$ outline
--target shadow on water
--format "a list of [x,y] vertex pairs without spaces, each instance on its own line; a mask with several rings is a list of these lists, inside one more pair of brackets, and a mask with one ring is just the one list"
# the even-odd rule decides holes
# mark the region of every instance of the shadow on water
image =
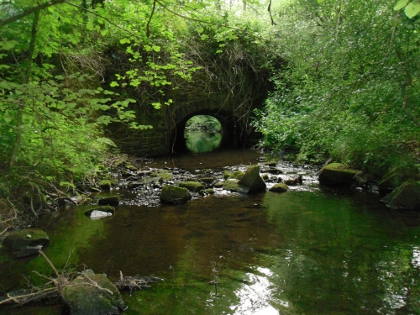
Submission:
[[[45,252],[61,268],[68,260],[79,269],[83,264],[98,272],[104,272],[114,279],[118,277],[120,270],[127,275],[154,275],[166,279],[152,288],[124,296],[129,306],[128,314],[367,314],[415,314],[418,307],[420,258],[419,227],[415,224],[407,225],[402,215],[390,212],[369,195],[337,195],[321,192],[292,192],[278,194],[268,193],[256,196],[210,197],[194,200],[185,205],[154,208],[122,206],[117,209],[115,216],[99,221],[92,221],[77,211],[70,211],[64,216],[45,223],[52,239],[51,245]],[[46,265],[40,257],[29,260],[10,261],[4,258],[0,262],[0,290],[5,291],[24,284],[23,276],[33,278],[31,270],[49,273]],[[15,310],[15,314],[60,314],[60,307],[47,306]],[[7,314],[14,313],[8,308]]]

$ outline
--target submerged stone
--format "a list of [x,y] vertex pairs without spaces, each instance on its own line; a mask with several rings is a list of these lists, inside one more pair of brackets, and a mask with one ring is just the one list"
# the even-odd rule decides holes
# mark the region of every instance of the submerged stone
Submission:
[[413,181],[409,181],[404,183],[395,189],[389,194],[382,199],[390,208],[395,209],[418,210],[420,210],[420,182]]
[[62,297],[64,301],[68,306],[72,315],[85,315],[90,314],[104,315],[119,314],[127,308],[117,287],[109,280],[105,274],[96,274],[91,270],[85,270],[75,279],[63,288],[62,293]]
[[3,242],[3,245],[14,257],[19,258],[35,255],[39,253],[39,250],[43,248],[49,244],[49,238],[46,232],[40,229],[22,229],[24,230],[16,231],[12,232],[7,235]]
[[162,189],[160,197],[160,199],[162,203],[171,204],[182,204],[187,202],[187,201],[191,199],[191,195],[190,193],[186,188],[182,187],[175,186],[169,185],[164,185]]
[[361,171],[349,168],[343,164],[339,163],[330,163],[321,169],[319,177],[319,181],[321,185],[332,186],[344,186],[348,185],[348,186],[352,185],[355,181],[355,175],[360,173]]
[[271,190],[269,191],[279,193],[286,192],[287,192],[289,188],[288,187],[286,184],[282,183],[278,183],[276,184],[268,190]]
[[259,166],[250,166],[247,170],[244,175],[239,182],[239,185],[244,187],[248,190],[247,191],[248,194],[252,194],[256,193],[263,192],[266,190],[266,185],[264,181],[261,177],[259,173],[260,169]]
[[204,189],[205,188],[203,184],[199,182],[193,181],[184,181],[178,183],[178,186],[183,187],[189,190],[189,191],[198,192]]

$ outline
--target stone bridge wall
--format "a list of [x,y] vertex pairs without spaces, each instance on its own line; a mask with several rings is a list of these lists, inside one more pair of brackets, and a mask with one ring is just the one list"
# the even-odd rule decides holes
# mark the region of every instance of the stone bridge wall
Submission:
[[140,156],[155,156],[179,153],[185,150],[184,131],[186,121],[193,116],[203,114],[211,115],[217,118],[221,122],[223,129],[223,135],[222,146],[238,146],[245,143],[249,132],[249,127],[247,124],[248,117],[241,109],[236,107],[230,102],[224,102],[224,95],[213,95],[205,99],[204,97],[199,100],[179,100],[174,104],[163,107],[159,110],[144,106],[137,110],[138,122],[141,124],[150,125],[154,128],[147,130],[132,130],[124,125],[113,125],[111,129],[110,135],[119,146],[123,152]]

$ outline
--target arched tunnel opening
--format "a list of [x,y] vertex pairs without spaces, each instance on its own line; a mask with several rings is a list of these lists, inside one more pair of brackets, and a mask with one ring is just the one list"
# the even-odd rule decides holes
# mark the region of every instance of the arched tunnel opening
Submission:
[[185,125],[184,134],[185,144],[188,150],[193,153],[204,153],[213,151],[219,148],[223,138],[223,130],[221,122],[215,117],[210,115],[196,115],[187,120]]
[[243,144],[239,136],[240,132],[238,124],[232,114],[225,112],[204,112],[191,113],[180,120],[174,129],[172,140],[172,154],[187,153],[203,153],[221,149],[232,148],[238,148]]

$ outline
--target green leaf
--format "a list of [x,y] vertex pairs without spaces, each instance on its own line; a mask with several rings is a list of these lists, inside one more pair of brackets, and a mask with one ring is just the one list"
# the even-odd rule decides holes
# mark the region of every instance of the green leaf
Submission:
[[118,87],[119,85],[119,83],[115,81],[113,81],[110,83],[110,87]]
[[412,18],[416,17],[420,12],[420,0],[415,0],[406,6],[404,11],[407,16],[407,17]]
[[407,4],[411,1],[409,0],[399,0],[394,7],[394,10],[397,11],[402,9],[407,6]]
[[153,102],[151,105],[154,107],[152,108],[159,109],[161,108],[161,103],[159,102]]

